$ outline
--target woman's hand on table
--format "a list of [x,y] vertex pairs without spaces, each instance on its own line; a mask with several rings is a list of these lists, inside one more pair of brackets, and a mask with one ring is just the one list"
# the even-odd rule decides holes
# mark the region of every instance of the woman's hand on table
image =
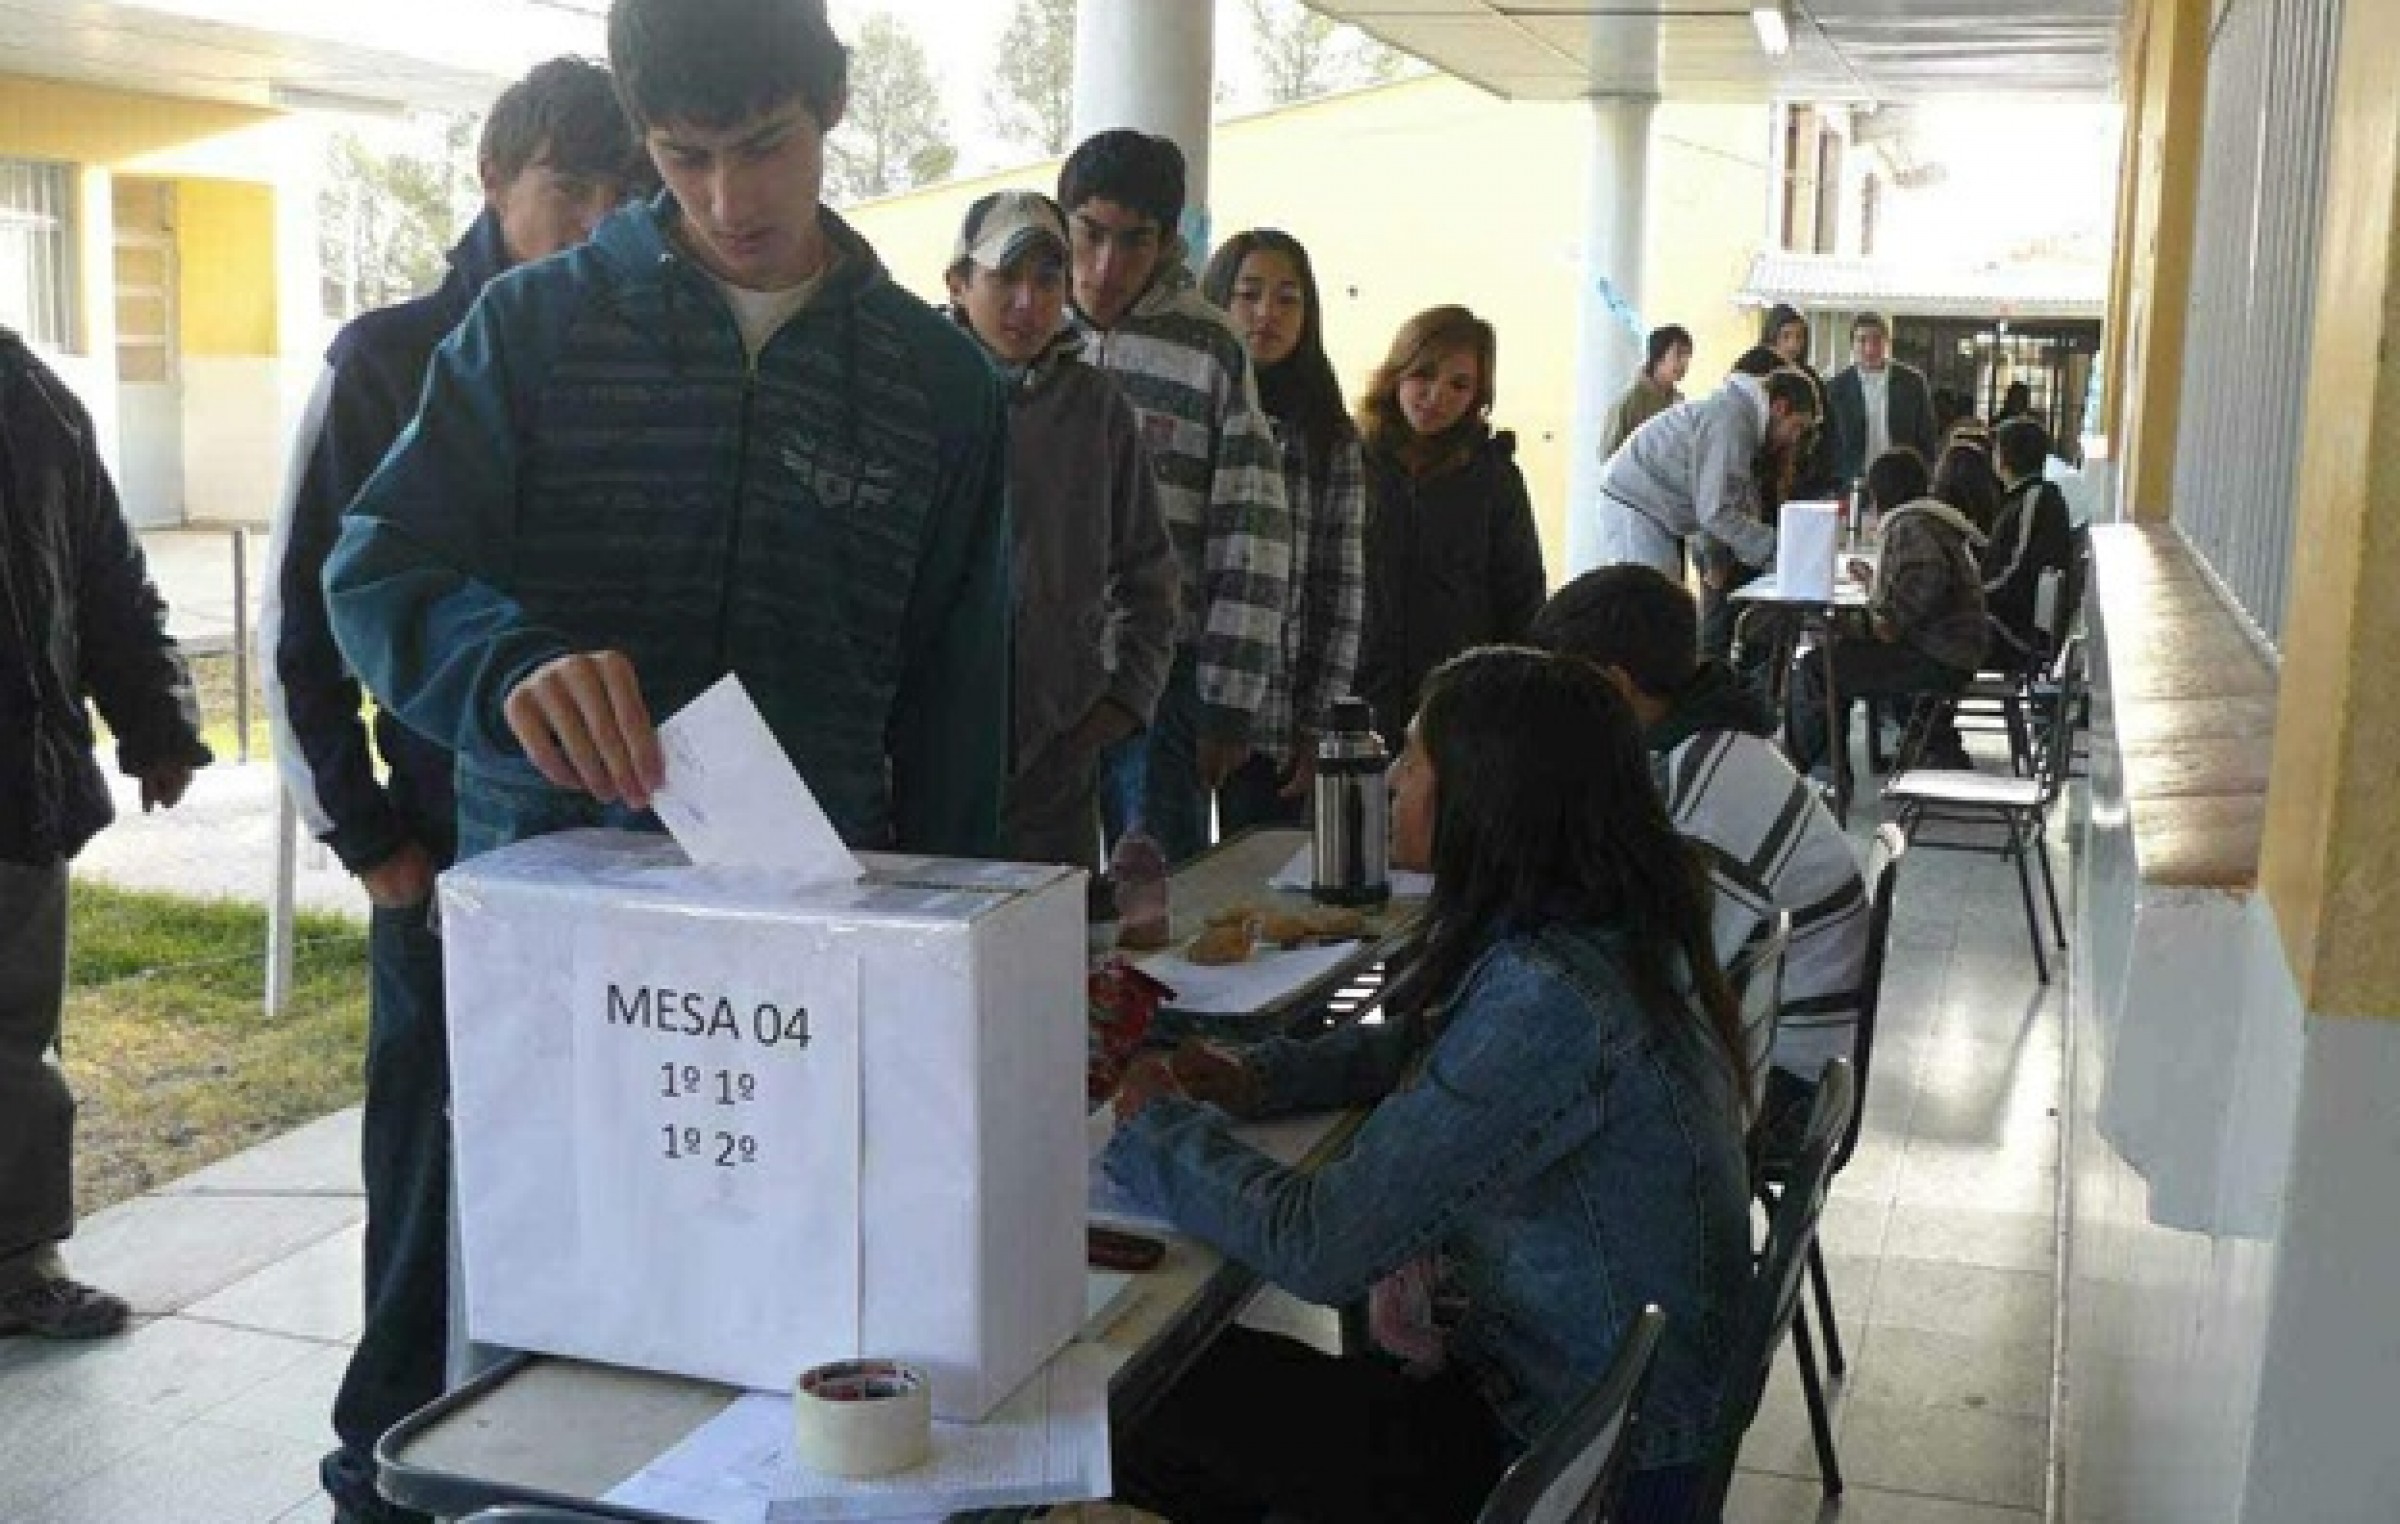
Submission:
[[1259,1076],[1239,1054],[1213,1043],[1188,1039],[1169,1055],[1144,1057],[1128,1068],[1113,1101],[1120,1121],[1130,1120],[1160,1095],[1174,1095],[1216,1106],[1236,1116],[1255,1115],[1264,1100]]

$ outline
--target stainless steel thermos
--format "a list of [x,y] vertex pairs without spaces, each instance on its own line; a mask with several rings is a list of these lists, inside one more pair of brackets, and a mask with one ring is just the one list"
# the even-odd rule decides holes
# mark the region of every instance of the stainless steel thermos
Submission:
[[1374,729],[1371,709],[1363,699],[1343,698],[1335,702],[1330,729],[1318,739],[1314,799],[1313,898],[1324,904],[1359,907],[1383,905],[1389,899],[1389,801],[1386,779],[1390,758]]

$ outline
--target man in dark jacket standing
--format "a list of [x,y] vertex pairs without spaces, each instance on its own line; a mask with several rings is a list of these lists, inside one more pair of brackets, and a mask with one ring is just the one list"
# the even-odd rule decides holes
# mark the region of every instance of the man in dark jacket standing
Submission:
[[337,335],[303,430],[279,533],[259,641],[279,766],[304,822],[359,878],[371,901],[371,1003],[361,1155],[368,1207],[364,1268],[366,1320],[331,1415],[340,1443],[320,1469],[342,1520],[399,1518],[374,1492],[372,1447],[389,1426],[442,1393],[447,1335],[448,1075],[439,944],[427,920],[434,876],[453,860],[456,839],[450,753],[379,711],[372,740],[389,776],[376,778],[358,685],[333,641],[320,580],[345,509],[414,414],[433,350],[464,317],[485,285],[505,270],[578,244],[639,178],[639,157],[605,69],[580,59],[545,62],[498,98],[484,126],[477,157],[486,207],[451,252],[448,278],[425,297],[358,317]]
[[1864,313],[1853,320],[1851,331],[1854,363],[1836,375],[1826,389],[1837,441],[1834,462],[1842,482],[1855,482],[1890,448],[1914,449],[1930,469],[1939,452],[1939,437],[1931,394],[1923,373],[1890,357],[1890,325],[1880,314]]
[[57,1248],[74,1226],[71,1145],[75,1103],[56,1062],[66,975],[68,861],[114,816],[109,790],[95,758],[87,701],[95,701],[115,738],[119,769],[140,781],[144,809],[173,807],[210,754],[202,744],[188,671],[164,627],[165,613],[100,457],[89,414],[14,333],[0,328],[0,1334],[85,1339],[121,1330],[130,1314],[125,1300],[70,1279]]

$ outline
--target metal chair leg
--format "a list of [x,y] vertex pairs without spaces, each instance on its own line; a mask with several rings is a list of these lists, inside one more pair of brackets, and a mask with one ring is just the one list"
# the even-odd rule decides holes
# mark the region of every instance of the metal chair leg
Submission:
[[2034,899],[2031,870],[2026,861],[2028,843],[2024,838],[2021,824],[2012,818],[2010,857],[2016,869],[2028,926],[2029,936],[2040,982],[2046,985],[2050,982],[2045,952],[2041,937],[2040,914]]
[[1832,1378],[1841,1378],[1847,1374],[1846,1360],[1830,1290],[1828,1274],[1820,1245],[1812,1240],[1809,1251],[1809,1276],[1824,1340],[1827,1371]]
[[1808,1324],[1807,1311],[1804,1305],[1795,1310],[1791,1333],[1815,1448],[1820,1466],[1822,1491],[1826,1497],[1839,1497],[1845,1488],[1833,1439],[1830,1420]]
[[2037,820],[2031,833],[2039,864],[2057,947],[2064,950],[2068,945],[2051,862],[2047,854],[2046,839]]

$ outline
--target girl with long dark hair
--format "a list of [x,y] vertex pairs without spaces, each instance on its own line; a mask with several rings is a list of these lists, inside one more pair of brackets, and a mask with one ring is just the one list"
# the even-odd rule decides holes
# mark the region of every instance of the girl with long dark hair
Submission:
[[[1433,674],[1394,777],[1394,863],[1434,872],[1436,887],[1385,1020],[1308,1042],[1271,1041],[1241,1053],[1196,1045],[1134,1067],[1117,1099],[1119,1128],[1101,1162],[1118,1184],[1179,1226],[1307,1300],[1333,1306],[1366,1296],[1381,1358],[1335,1360],[1294,1342],[1237,1328],[1222,1339],[1120,1452],[1120,1495],[1182,1521],[1259,1517],[1270,1510],[1327,1523],[1470,1519],[1502,1470],[1596,1382],[1638,1309],[1655,1302],[1669,1318],[1637,1437],[1623,1520],[1682,1524],[1722,1434],[1719,1413],[1735,1304],[1749,1276],[1744,1053],[1735,1001],[1715,960],[1704,867],[1668,821],[1631,711],[1592,665],[1515,648],[1459,656]],[[1283,1168],[1231,1137],[1226,1114],[1258,1116],[1374,1104],[1347,1154],[1311,1174]]]
[[1315,740],[1329,721],[1333,700],[1351,694],[1364,619],[1364,470],[1359,438],[1324,346],[1320,291],[1304,246],[1280,230],[1251,230],[1234,235],[1217,250],[1200,280],[1204,295],[1227,313],[1250,354],[1262,404],[1279,445],[1292,527],[1292,559],[1280,662],[1273,668],[1251,732],[1253,755],[1218,790],[1220,825],[1226,835],[1259,824],[1301,824],[1313,780]]
[[1542,554],[1526,484],[1515,459],[1515,435],[1493,430],[1488,418],[1495,398],[1496,337],[1492,327],[1463,306],[1442,306],[1420,313],[1402,326],[1385,361],[1375,369],[1357,409],[1367,467],[1366,628],[1359,669],[1358,691],[1373,706],[1380,731],[1396,748],[1428,673],[1446,659],[1474,646],[1522,641],[1547,594]]

